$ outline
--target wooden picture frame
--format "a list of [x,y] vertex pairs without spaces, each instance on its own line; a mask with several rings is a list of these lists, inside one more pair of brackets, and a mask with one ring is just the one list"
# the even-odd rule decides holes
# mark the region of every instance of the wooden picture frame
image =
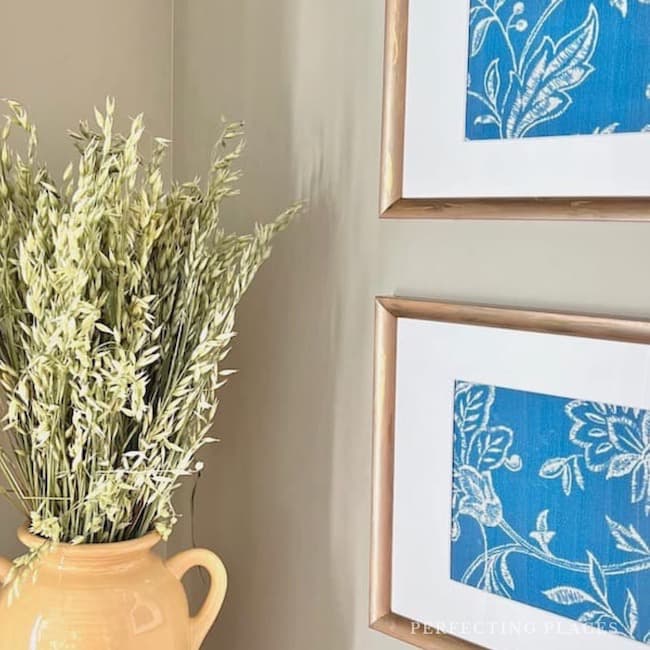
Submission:
[[424,628],[423,624],[414,630],[412,621],[395,613],[392,606],[393,518],[397,347],[398,319],[412,319],[550,334],[633,343],[650,344],[650,321],[630,320],[574,314],[534,311],[391,297],[377,297],[375,304],[374,400],[373,427],[372,516],[370,578],[370,628],[418,647],[429,650],[458,650],[483,647],[451,635]]
[[381,219],[460,219],[487,220],[526,220],[643,221],[650,218],[650,197],[629,197],[497,198],[405,198],[403,194],[403,173],[406,102],[409,0],[386,0],[382,144],[381,148],[380,211]]

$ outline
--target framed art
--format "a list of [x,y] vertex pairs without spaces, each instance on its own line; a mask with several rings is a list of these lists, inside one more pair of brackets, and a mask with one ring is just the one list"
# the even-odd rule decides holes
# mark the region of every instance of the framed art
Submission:
[[375,388],[370,622],[372,628],[422,648],[441,650],[471,648],[498,650],[571,650],[589,645],[590,650],[626,650],[650,641],[650,341],[650,322],[414,300],[387,297],[376,300]]
[[650,178],[646,172],[650,147],[650,2],[641,0],[386,0],[386,24],[380,209],[383,217],[503,219],[646,219],[650,213]]

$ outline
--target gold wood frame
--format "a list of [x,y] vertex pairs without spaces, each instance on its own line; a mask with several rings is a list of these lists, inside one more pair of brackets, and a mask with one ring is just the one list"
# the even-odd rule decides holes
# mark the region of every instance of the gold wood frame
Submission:
[[407,65],[408,25],[408,0],[386,0],[386,19],[384,69],[384,87],[380,193],[380,210],[382,218],[473,219],[528,220],[607,220],[640,221],[650,218],[650,197],[635,198],[615,197],[582,198],[578,197],[552,198],[441,198],[410,199],[402,197],[403,179],[404,136]]
[[522,310],[391,297],[378,297],[375,306],[374,440],[373,447],[372,511],[372,537],[370,579],[370,627],[374,629],[426,650],[467,650],[481,647],[443,632],[425,633],[422,629],[412,632],[412,622],[394,613],[391,606],[393,497],[394,431],[396,377],[396,340],[398,318],[408,318],[484,326],[637,343],[650,344],[650,321],[626,320],[604,317]]

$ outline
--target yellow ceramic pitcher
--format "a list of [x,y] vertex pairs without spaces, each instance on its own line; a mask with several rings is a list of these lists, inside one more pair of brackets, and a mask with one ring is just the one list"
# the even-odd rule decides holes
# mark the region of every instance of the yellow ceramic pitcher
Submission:
[[[198,650],[220,611],[226,593],[227,577],[223,563],[215,554],[203,549],[188,550],[166,561],[151,551],[160,540],[157,534],[151,533],[141,539],[111,544],[77,545],[60,544],[40,561],[35,580],[28,579],[20,583],[18,596],[10,601],[8,587],[0,591],[0,650]],[[211,588],[206,600],[196,617],[190,617],[186,596],[180,579],[193,566],[203,566],[211,575]],[[30,549],[42,544],[42,540],[30,534],[23,528],[18,532],[19,539]],[[6,577],[11,564],[0,557],[0,581]]]

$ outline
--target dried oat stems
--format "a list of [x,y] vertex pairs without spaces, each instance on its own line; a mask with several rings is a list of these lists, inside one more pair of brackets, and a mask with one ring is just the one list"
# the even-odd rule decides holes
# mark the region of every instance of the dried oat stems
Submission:
[[[197,471],[196,453],[212,439],[208,435],[217,406],[217,392],[229,374],[221,365],[231,345],[236,307],[263,262],[269,257],[273,237],[287,226],[300,207],[293,206],[270,224],[258,225],[250,235],[227,234],[219,223],[223,200],[236,195],[240,173],[233,168],[242,151],[242,124],[227,125],[217,143],[204,190],[197,180],[164,188],[161,167],[169,142],[156,138],[149,159],[142,155],[143,119],[136,116],[126,137],[113,132],[114,102],[108,99],[105,112],[96,111],[96,128],[83,122],[74,137],[80,154],[76,169],[69,165],[60,188],[37,159],[37,133],[20,104],[8,101],[9,115],[0,136],[0,383],[7,407],[6,426],[0,433],[0,474],[5,480],[4,495],[29,518],[32,532],[54,542],[103,543],[136,538],[155,528],[166,539],[177,519],[171,499],[182,477]],[[25,133],[26,151],[21,156],[12,146],[16,129]]]

